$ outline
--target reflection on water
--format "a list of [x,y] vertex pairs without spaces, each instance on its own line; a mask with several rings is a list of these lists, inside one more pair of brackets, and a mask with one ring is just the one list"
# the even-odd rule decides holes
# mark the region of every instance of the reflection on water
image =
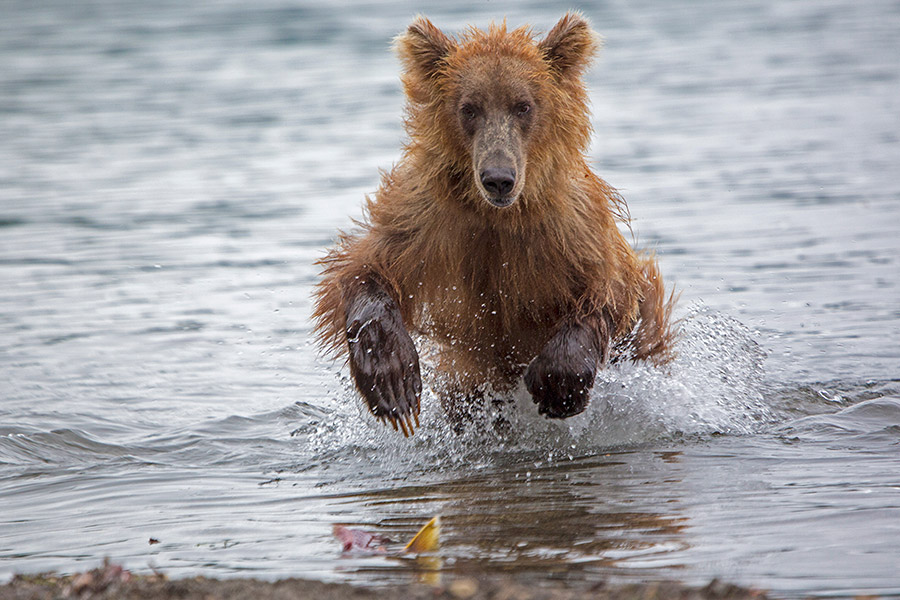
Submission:
[[[655,504],[665,505],[665,500],[647,501],[643,508],[616,504],[622,499],[615,483],[605,480],[605,471],[626,464],[611,457],[601,461],[593,459],[527,472],[524,476],[518,473],[492,473],[491,479],[472,478],[458,484],[450,484],[450,489],[441,493],[454,497],[441,508],[454,517],[447,517],[448,527],[460,537],[450,539],[450,544],[462,546],[463,551],[456,558],[458,563],[475,562],[472,557],[487,556],[511,570],[529,571],[537,568],[564,571],[614,566],[616,559],[651,554],[658,548],[681,548],[687,545],[682,535],[687,519],[674,510],[659,511]],[[523,495],[519,490],[524,485],[529,492]]]
[[[564,577],[574,583],[672,578],[701,585],[714,577],[770,589],[783,596],[900,594],[897,433],[900,429],[898,259],[900,255],[899,6],[892,1],[682,2],[677,9],[655,0],[579,4],[606,38],[606,49],[588,76],[596,132],[591,157],[598,171],[628,198],[639,244],[656,248],[666,278],[681,288],[685,336],[669,371],[620,364],[601,373],[589,411],[564,423],[542,420],[521,388],[506,413],[513,431],[452,433],[429,390],[425,392],[422,429],[409,441],[372,422],[340,370],[318,360],[308,334],[313,262],[352,218],[400,149],[402,96],[389,42],[422,7],[405,1],[387,6],[351,1],[304,6],[282,0],[202,3],[77,2],[5,3],[0,34],[0,573],[93,568],[106,555],[140,572],[160,567],[170,575],[312,577],[376,585],[454,572],[514,571],[521,577]],[[380,556],[342,556],[330,526],[344,522],[402,541],[437,513],[445,523],[439,566]],[[569,5],[493,1],[428,8],[429,17],[450,30],[500,17],[546,30]]]
[[[514,469],[495,469],[488,475],[445,481],[440,486],[404,488],[359,494],[357,499],[372,505],[398,505],[419,503],[441,513],[444,526],[441,557],[445,571],[476,572],[488,567],[493,571],[514,572],[522,576],[555,574],[571,576],[576,580],[590,573],[602,573],[616,570],[619,561],[648,560],[687,548],[687,539],[683,534],[688,521],[667,498],[647,498],[636,507],[625,500],[617,472],[627,463],[616,453],[539,467],[524,473]],[[386,531],[408,528],[407,518],[396,522],[388,520],[379,525]],[[677,453],[671,453],[660,460],[676,460]]]

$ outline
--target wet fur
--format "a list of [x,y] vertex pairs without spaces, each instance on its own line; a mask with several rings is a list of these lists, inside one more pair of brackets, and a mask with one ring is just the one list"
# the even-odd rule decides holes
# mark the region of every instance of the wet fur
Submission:
[[[320,342],[335,357],[348,356],[356,384],[376,415],[410,424],[409,416],[418,412],[419,387],[399,385],[407,378],[419,382],[418,357],[409,352],[409,333],[426,335],[441,347],[435,366],[454,375],[461,401],[486,382],[498,391],[509,390],[523,374],[541,413],[561,417],[583,411],[595,371],[612,355],[663,362],[670,358],[673,333],[670,321],[673,299],[666,294],[653,256],[633,251],[616,224],[627,220],[627,209],[619,194],[591,171],[584,159],[591,131],[582,74],[599,43],[582,17],[569,13],[539,42],[528,27],[507,31],[505,25],[468,30],[457,39],[447,37],[424,18],[417,19],[395,43],[404,65],[403,83],[408,99],[406,125],[409,139],[400,162],[382,177],[381,185],[366,207],[367,217],[356,234],[342,234],[335,248],[320,261],[324,274],[317,288],[314,318]],[[488,203],[474,173],[479,158],[459,121],[459,99],[476,94],[497,98],[495,87],[526,86],[535,104],[530,129],[519,137],[522,178],[515,202],[502,210]],[[371,309],[366,317],[385,320],[378,339],[368,341],[377,356],[364,374],[346,332],[360,319],[360,307]],[[403,398],[381,405],[388,392],[374,391],[377,385]]]

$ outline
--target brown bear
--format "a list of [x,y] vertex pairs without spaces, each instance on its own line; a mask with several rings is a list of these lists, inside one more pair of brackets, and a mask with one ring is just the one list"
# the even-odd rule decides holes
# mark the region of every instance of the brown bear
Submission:
[[439,348],[433,364],[451,383],[438,393],[449,410],[475,400],[487,386],[496,393],[509,392],[522,377],[541,414],[559,419],[585,410],[597,369],[613,357],[666,361],[671,353],[673,296],[666,297],[655,259],[632,250],[616,224],[628,220],[626,204],[616,191],[591,171],[585,157],[592,131],[582,73],[598,47],[598,39],[582,15],[569,12],[539,41],[528,27],[508,31],[504,23],[450,37],[419,16],[395,42],[404,70],[402,79],[408,100],[405,125],[409,137],[400,162],[384,175],[374,198],[367,198],[367,218],[358,233],[341,235],[338,244],[321,262],[324,276],[317,287],[314,317],[320,344],[335,357],[346,356],[356,385],[374,415],[409,435],[417,425],[422,387],[418,353],[410,333],[426,337]]

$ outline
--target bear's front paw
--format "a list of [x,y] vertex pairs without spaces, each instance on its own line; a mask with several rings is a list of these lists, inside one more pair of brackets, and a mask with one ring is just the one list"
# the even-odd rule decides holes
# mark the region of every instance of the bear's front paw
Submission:
[[349,365],[358,389],[365,399],[373,415],[392,424],[395,430],[399,427],[407,437],[411,435],[419,424],[420,397],[422,388],[418,355],[412,340],[399,319],[382,318],[353,321],[348,328]]
[[540,413],[551,418],[566,418],[583,412],[587,407],[597,368],[605,361],[608,344],[609,322],[604,316],[587,316],[562,323],[558,330],[528,367],[525,376],[525,382]]
[[595,376],[594,370],[586,365],[582,368],[578,368],[573,365],[560,364],[540,355],[529,366],[525,375],[525,383],[535,402],[538,406],[539,413],[550,418],[567,418],[583,412],[587,407]]

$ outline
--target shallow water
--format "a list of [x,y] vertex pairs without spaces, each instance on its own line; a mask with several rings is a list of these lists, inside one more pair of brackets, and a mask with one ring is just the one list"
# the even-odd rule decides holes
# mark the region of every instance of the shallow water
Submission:
[[[773,590],[778,596],[900,595],[900,269],[900,4],[892,1],[686,2],[579,3],[606,38],[606,48],[589,75],[596,133],[591,155],[595,168],[629,200],[639,244],[656,248],[666,278],[683,291],[679,313],[685,320],[678,361],[667,371],[620,365],[602,373],[589,411],[562,424],[541,419],[522,390],[509,412],[513,433],[451,435],[430,391],[424,397],[423,427],[411,441],[372,423],[338,368],[318,359],[309,335],[313,264],[377,184],[377,172],[398,158],[402,101],[389,41],[419,11],[451,30],[501,17],[547,30],[568,4],[463,1],[436,11],[411,3],[333,2],[322,6],[281,2],[147,3],[109,2],[6,2],[0,22],[0,369],[0,573],[86,569],[106,555],[140,572],[159,567],[171,575],[310,577],[375,585],[485,569],[587,582],[667,578],[701,584],[714,577]],[[445,522],[440,565],[382,557],[341,557],[331,524],[347,523],[403,540],[435,513]]]

